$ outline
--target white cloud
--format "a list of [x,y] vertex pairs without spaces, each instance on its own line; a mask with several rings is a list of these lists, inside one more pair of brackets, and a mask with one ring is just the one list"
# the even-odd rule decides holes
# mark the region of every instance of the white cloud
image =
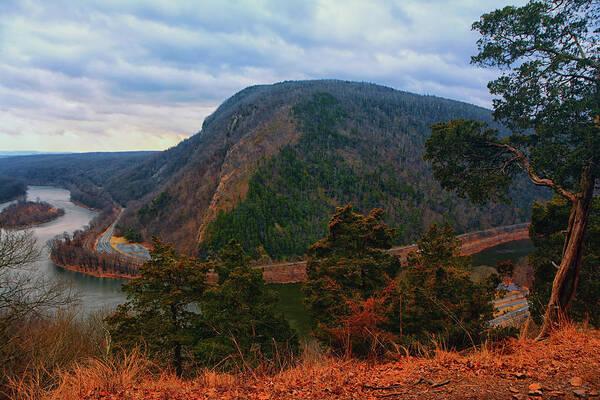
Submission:
[[198,131],[203,121],[223,100],[249,85],[292,79],[335,78],[373,82],[423,94],[433,94],[489,106],[491,100],[484,83],[494,77],[494,72],[469,66],[477,36],[469,30],[471,23],[483,13],[503,5],[491,0],[479,1],[403,0],[391,1],[331,0],[282,2],[265,0],[196,2],[164,0],[143,1],[97,0],[82,2],[29,0],[0,2],[0,150],[52,150],[69,151],[163,149]]

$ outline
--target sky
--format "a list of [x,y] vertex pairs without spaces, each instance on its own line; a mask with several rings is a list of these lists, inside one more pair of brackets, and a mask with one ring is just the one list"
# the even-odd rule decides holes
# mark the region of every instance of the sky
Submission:
[[441,96],[490,107],[491,99],[485,84],[496,76],[496,72],[470,65],[470,57],[476,53],[477,32],[471,32],[471,25],[481,14],[509,4],[499,0],[361,0],[254,1],[96,0],[0,0],[0,151],[76,151],[163,150],[198,132],[205,117],[211,114],[221,102],[247,86],[290,80],[331,78],[375,83],[415,93]]

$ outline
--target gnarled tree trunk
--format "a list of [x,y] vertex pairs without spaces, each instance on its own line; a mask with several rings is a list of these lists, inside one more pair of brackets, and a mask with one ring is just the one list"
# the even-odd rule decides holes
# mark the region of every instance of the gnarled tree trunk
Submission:
[[593,197],[595,180],[590,167],[584,171],[582,179],[582,190],[572,201],[572,205],[567,232],[563,249],[561,262],[553,282],[551,295],[544,318],[543,325],[537,339],[541,339],[547,336],[557,326],[572,302],[576,292],[584,247],[584,238]]

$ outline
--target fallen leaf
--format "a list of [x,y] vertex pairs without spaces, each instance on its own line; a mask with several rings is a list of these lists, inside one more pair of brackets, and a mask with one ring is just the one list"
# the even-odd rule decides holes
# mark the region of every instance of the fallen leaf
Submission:
[[574,389],[573,392],[576,397],[584,398],[586,395],[586,391],[583,389]]
[[520,392],[519,389],[513,387],[509,387],[508,390],[513,393],[518,393]]
[[583,382],[582,378],[580,377],[574,377],[570,379],[569,383],[573,386],[581,386]]
[[528,387],[531,392],[541,391],[542,387],[539,383],[535,382],[531,384]]

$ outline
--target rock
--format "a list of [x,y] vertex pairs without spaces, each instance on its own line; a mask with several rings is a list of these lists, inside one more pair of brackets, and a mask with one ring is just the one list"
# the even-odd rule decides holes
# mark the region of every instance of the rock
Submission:
[[589,396],[591,397],[595,397],[599,396],[599,393],[595,390],[593,390],[589,392]]
[[576,386],[577,387],[582,385],[583,383],[583,381],[581,377],[574,377],[570,379],[569,382],[572,386]]
[[522,373],[514,373],[514,376],[518,379],[525,379],[527,377],[526,374]]
[[530,389],[528,390],[532,392],[541,391],[542,387],[538,382],[533,382],[535,383],[530,384],[528,388]]
[[548,393],[549,396],[554,397],[562,397],[566,394],[564,392],[560,391],[552,391]]
[[585,398],[586,394],[586,391],[583,389],[574,389],[573,392],[575,396],[581,398]]
[[513,394],[512,398],[516,400],[525,400],[527,399],[526,395],[522,394]]
[[519,389],[513,387],[509,387],[508,390],[513,393],[518,393],[520,392]]

